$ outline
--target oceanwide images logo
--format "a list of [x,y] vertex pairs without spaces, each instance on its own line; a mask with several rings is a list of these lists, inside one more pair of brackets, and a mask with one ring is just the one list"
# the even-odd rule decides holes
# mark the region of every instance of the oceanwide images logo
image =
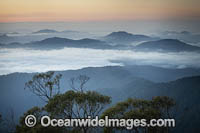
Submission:
[[27,117],[26,115],[25,121],[25,125],[29,127],[34,127],[36,125],[37,121],[35,116],[33,115],[28,115]]
[[[154,126],[163,127],[175,127],[175,120],[173,119],[151,119],[149,123],[148,124],[146,119],[111,119],[107,116],[106,115],[104,119],[100,119],[97,115],[95,118],[91,118],[91,116],[86,117],[88,118],[80,119],[82,118],[78,119],[52,119],[48,116],[42,116],[40,120],[40,122],[43,127],[50,127],[48,126],[56,127],[126,127],[126,129],[133,129],[133,127],[156,127]],[[36,117],[33,115],[27,115],[25,119],[25,125],[28,127],[33,127],[36,125],[37,121]]]

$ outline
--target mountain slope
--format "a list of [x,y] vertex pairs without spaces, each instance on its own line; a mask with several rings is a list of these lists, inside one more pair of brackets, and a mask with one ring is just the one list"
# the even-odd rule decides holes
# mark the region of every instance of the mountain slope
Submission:
[[180,41],[176,39],[161,39],[163,40],[153,41],[145,42],[136,46],[135,48],[136,50],[149,51],[158,51],[173,52],[190,51],[200,51],[200,47],[190,45]]
[[122,67],[127,70],[133,75],[137,77],[143,78],[153,82],[158,82],[156,83],[163,82],[168,82],[173,80],[177,80],[177,79],[185,77],[194,76],[200,75],[200,69],[194,68],[184,68],[180,69],[172,68],[164,68],[152,66],[144,65],[145,66],[141,65],[128,66],[129,65]]
[[3,43],[9,43],[13,41],[14,39],[15,41],[15,38],[7,35],[8,34],[2,34],[4,35],[0,35],[0,42]]
[[107,88],[99,90],[98,91],[103,94],[105,94],[111,96],[114,103],[117,103],[118,101],[122,101],[130,97],[135,98],[139,98],[150,99],[155,96],[168,96],[173,98],[176,102],[176,106],[174,112],[172,116],[176,119],[176,128],[172,130],[175,133],[200,132],[199,122],[200,116],[199,111],[200,113],[200,103],[199,99],[200,95],[200,76],[197,76],[193,77],[188,77],[180,79],[166,83],[155,83],[144,80],[133,80],[132,82],[127,84],[122,87],[114,88]]
[[124,31],[119,31],[117,32],[113,32],[108,35],[104,37],[103,38],[104,41],[111,43],[117,44],[121,44],[125,45],[130,44],[134,42],[143,41],[148,41],[154,39],[150,37],[145,35],[134,34],[128,33]]
[[111,46],[105,42],[93,39],[88,39],[88,38],[77,40],[70,39],[64,38],[54,37],[52,38],[48,38],[41,41],[39,41],[33,42],[27,45],[27,46],[31,47],[40,48],[44,48],[48,49],[57,48],[72,47],[77,48],[85,48],[102,49],[110,49],[113,47]]
[[[113,103],[123,100],[129,97],[143,98],[148,99],[153,96],[166,95],[174,98],[177,102],[180,107],[177,118],[182,120],[182,118],[184,115],[187,121],[183,123],[176,122],[182,126],[180,127],[186,126],[187,122],[188,121],[195,125],[199,121],[192,121],[193,117],[198,118],[199,116],[198,112],[200,108],[199,106],[200,86],[200,76],[183,78],[182,77],[190,75],[197,75],[199,71],[198,69],[168,69],[160,68],[149,66],[127,66],[123,67],[117,66],[110,66],[106,67],[90,67],[77,70],[59,71],[55,73],[61,73],[63,76],[61,82],[61,92],[64,92],[70,89],[69,82],[70,78],[75,77],[81,75],[86,75],[91,78],[86,86],[87,90],[96,90],[106,95],[112,96]],[[14,111],[17,118],[30,108],[34,106],[40,106],[45,104],[36,96],[29,91],[24,89],[24,83],[31,79],[34,73],[14,73],[8,75],[0,76],[0,91],[1,89],[0,98],[0,106],[1,104],[0,112],[4,114],[8,108],[12,107]],[[151,77],[155,77],[151,80],[160,81],[164,81],[173,80],[181,77],[182,79],[177,80],[163,83],[157,83],[147,80],[153,78]],[[199,130],[198,128],[187,127],[186,131],[194,129]],[[188,110],[189,109],[188,115],[184,110]],[[182,131],[181,129],[177,128],[177,131]],[[160,80],[161,76],[166,77]]]
[[[55,73],[61,73],[63,76],[61,81],[61,85],[62,91],[66,91],[70,88],[69,83],[69,79],[76,76],[80,75],[86,75],[90,77],[90,80],[87,85],[87,90],[94,90],[98,89],[106,88],[106,94],[109,94],[109,90],[114,94],[112,89],[108,88],[125,88],[126,85],[135,86],[135,91],[142,86],[151,86],[155,84],[155,83],[151,81],[160,82],[165,82],[170,81],[187,76],[200,75],[200,69],[167,69],[149,66],[127,66],[123,67],[117,66],[110,66],[106,67],[90,67],[76,70],[59,71]],[[38,98],[32,94],[28,90],[24,90],[24,85],[26,81],[30,80],[34,73],[15,73],[7,75],[0,76],[0,91],[1,89],[0,98],[0,104],[5,106],[5,107],[13,105],[15,107],[20,106],[19,108],[15,108],[19,112],[23,113],[25,110],[34,105],[38,105],[36,103],[30,101],[36,101],[40,103]],[[31,102],[28,105],[24,106],[27,102]],[[137,85],[131,83],[133,82],[137,83]],[[130,92],[125,95],[131,94]],[[153,89],[155,87],[149,87]]]
[[58,33],[58,31],[49,29],[44,29],[34,32],[33,33],[33,34],[46,33]]

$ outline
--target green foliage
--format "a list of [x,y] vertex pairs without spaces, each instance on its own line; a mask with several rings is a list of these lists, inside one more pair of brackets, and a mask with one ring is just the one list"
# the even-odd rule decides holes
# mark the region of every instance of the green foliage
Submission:
[[[31,114],[35,116],[37,120],[40,120],[43,115],[48,115],[53,118],[88,118],[89,115],[93,118],[101,114],[101,118],[108,116],[109,118],[138,119],[146,119],[148,123],[152,119],[166,118],[170,118],[170,112],[172,108],[175,104],[174,100],[168,97],[164,96],[153,97],[152,100],[134,99],[130,98],[125,101],[117,103],[117,104],[107,109],[102,113],[102,112],[107,105],[111,103],[111,97],[105,96],[93,91],[85,91],[85,85],[89,80],[90,78],[84,75],[79,75],[81,76],[75,78],[71,78],[70,82],[70,86],[72,90],[68,91],[63,94],[60,94],[60,82],[61,74],[55,75],[54,76],[54,72],[43,73],[34,75],[33,79],[26,83],[25,87],[38,96],[47,102],[47,103],[43,108],[35,107],[27,111],[20,119],[20,124],[16,128],[16,133],[36,133],[40,132],[45,133],[51,133],[60,132],[58,133],[67,132],[85,132],[92,131],[92,128],[86,127],[72,128],[68,128],[42,127],[40,123],[37,123],[33,128],[29,128],[25,125],[24,120],[26,116]],[[132,131],[137,132],[141,131],[146,133],[157,132],[162,132],[166,129],[156,127],[152,128],[145,127],[133,127]],[[124,128],[114,128],[105,128],[103,132],[113,132],[117,130],[123,131],[128,129]]]
[[66,93],[57,95],[52,99],[51,99],[45,107],[45,110],[54,116],[63,116],[67,118],[87,118],[87,116],[95,117],[96,116],[104,109],[106,105],[108,105],[111,101],[110,97],[102,95],[96,92],[89,91],[85,93],[72,91],[67,91]]
[[79,132],[83,131],[86,132],[89,128],[85,127],[77,128],[62,128],[56,127],[58,128],[52,127],[45,127],[47,128],[42,127],[40,123],[37,123],[34,127],[30,128],[25,125],[24,121],[26,116],[31,114],[35,116],[37,120],[40,120],[43,115],[49,115],[53,118],[87,118],[87,116],[95,117],[97,115],[103,110],[105,106],[111,102],[111,101],[110,97],[102,95],[96,92],[93,92],[89,91],[84,93],[80,92],[70,91],[65,92],[67,93],[62,94],[58,94],[56,95],[51,99],[49,101],[42,109],[38,107],[34,107],[26,112],[20,119],[20,123],[16,128],[16,132],[19,133],[39,133],[37,132],[47,133],[68,132]]
[[[96,116],[98,116],[105,107],[107,105],[111,103],[111,101],[110,97],[102,95],[96,92],[88,91],[84,93],[81,91],[67,91],[66,93],[57,95],[54,98],[50,99],[48,103],[44,108],[52,117],[57,118],[88,118],[88,116],[90,116],[94,118]],[[86,127],[81,127],[81,130],[77,130],[80,128],[71,128],[70,132],[77,132],[76,130],[85,132],[90,128]]]
[[159,110],[160,112],[161,114],[162,112],[162,116],[166,118],[166,117],[169,118],[171,117],[170,113],[170,109],[176,105],[175,101],[173,99],[166,96],[155,96],[157,97],[153,97],[152,100],[153,107]]
[[[105,118],[103,117],[107,116],[110,118],[116,118],[121,119],[119,118],[128,119],[146,119],[148,123],[150,120],[151,119],[159,119],[164,117],[165,118],[170,118],[170,109],[175,106],[175,101],[172,99],[168,97],[164,96],[159,96],[157,97],[153,97],[152,100],[134,99],[129,98],[126,101],[120,102],[104,111],[101,117],[101,118]],[[168,129],[163,129],[155,127],[153,128],[147,128],[137,127],[139,128],[134,127],[133,130],[136,132],[140,131],[149,132],[162,132],[166,130],[169,131]],[[117,130],[126,130],[126,128],[104,128],[105,132],[111,132]]]

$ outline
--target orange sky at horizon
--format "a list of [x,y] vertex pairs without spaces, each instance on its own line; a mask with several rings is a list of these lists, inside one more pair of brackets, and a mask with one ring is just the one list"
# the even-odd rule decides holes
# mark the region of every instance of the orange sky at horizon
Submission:
[[162,0],[148,0],[150,1],[144,0],[1,0],[0,5],[1,12],[0,13],[0,22],[27,22],[58,21],[96,21],[119,20],[135,20],[163,19],[191,19],[200,17],[200,0],[170,0],[166,1]]

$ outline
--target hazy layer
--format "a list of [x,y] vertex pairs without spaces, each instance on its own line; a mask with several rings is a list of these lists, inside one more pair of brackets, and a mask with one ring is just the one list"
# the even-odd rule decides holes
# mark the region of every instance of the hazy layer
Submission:
[[[70,30],[74,31],[83,32],[85,35],[85,32],[92,34],[88,37],[90,38],[95,36],[104,36],[111,33],[111,32],[120,31],[124,31],[129,32],[135,34],[140,34],[153,35],[160,36],[160,33],[167,31],[174,31],[178,32],[185,31],[189,31],[193,33],[200,33],[200,27],[199,25],[200,21],[181,21],[183,20],[177,21],[171,21],[173,20],[165,21],[155,21],[147,20],[145,21],[108,21],[102,22],[104,21],[94,22],[41,22],[35,23],[37,22],[30,23],[32,22],[26,23],[0,23],[0,34],[3,33],[11,33],[16,32],[20,34],[27,35],[31,34],[33,32],[43,29],[51,29],[59,31]],[[71,38],[71,36],[66,35],[65,38]],[[73,37],[75,36],[74,34]]]

